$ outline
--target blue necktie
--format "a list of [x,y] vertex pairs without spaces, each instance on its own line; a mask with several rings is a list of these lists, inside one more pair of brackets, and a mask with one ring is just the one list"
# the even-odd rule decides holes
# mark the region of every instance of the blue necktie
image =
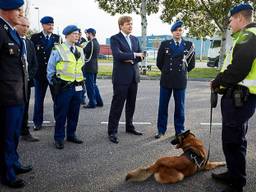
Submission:
[[47,35],[45,36],[45,40],[47,47],[48,47],[51,41],[50,42],[50,38],[49,35]]
[[24,53],[27,57],[27,51],[26,42],[25,38],[22,37],[21,39],[23,43],[24,51]]
[[131,41],[129,36],[126,36],[126,39],[129,46],[132,51],[132,48]]

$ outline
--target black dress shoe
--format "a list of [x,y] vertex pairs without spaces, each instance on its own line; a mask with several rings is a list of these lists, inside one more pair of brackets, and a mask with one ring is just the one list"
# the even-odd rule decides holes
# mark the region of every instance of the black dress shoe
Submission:
[[42,125],[37,125],[39,126],[35,126],[33,127],[34,131],[37,131],[42,129]]
[[228,186],[223,190],[220,192],[243,192],[243,188],[242,187]]
[[77,144],[81,144],[84,142],[76,137],[67,137],[67,141],[72,142]]
[[2,182],[3,184],[4,185],[5,185],[11,188],[17,188],[15,189],[20,188],[21,188],[25,186],[25,182],[21,179],[17,179],[14,181],[6,181]]
[[212,178],[215,179],[215,180],[225,184],[231,184],[232,180],[228,172],[226,172],[218,174],[212,173]]
[[33,170],[31,169],[33,169],[31,165],[27,166],[23,166],[16,168],[15,167],[15,172],[17,175],[20,174],[28,173],[29,172]]
[[126,133],[128,133],[136,135],[143,135],[143,133],[139,132],[134,129],[132,130],[126,130]]
[[158,133],[155,135],[155,139],[158,139],[162,137],[163,136],[165,135],[162,133]]
[[58,149],[63,149],[64,148],[64,144],[63,141],[55,141],[55,147]]
[[109,140],[113,143],[118,144],[119,142],[119,141],[116,135],[115,134],[111,134],[110,136],[109,134]]
[[88,105],[84,105],[83,108],[97,108],[94,106]]
[[39,138],[35,137],[34,137],[30,134],[26,135],[21,136],[21,139],[25,141],[32,142],[38,142],[39,140]]

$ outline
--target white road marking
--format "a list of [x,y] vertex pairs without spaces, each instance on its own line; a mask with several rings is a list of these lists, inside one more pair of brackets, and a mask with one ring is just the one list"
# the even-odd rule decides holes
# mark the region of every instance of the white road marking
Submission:
[[[221,126],[223,124],[221,123],[212,123],[213,126]],[[200,123],[200,125],[210,125],[210,123]]]
[[[134,125],[150,125],[153,123],[149,122],[133,122]],[[101,124],[108,124],[108,122],[101,122]],[[118,123],[123,125],[126,123],[124,122],[120,122]]]
[[[43,121],[43,124],[50,124],[55,122],[49,121]],[[33,121],[28,121],[28,123],[33,123]]]

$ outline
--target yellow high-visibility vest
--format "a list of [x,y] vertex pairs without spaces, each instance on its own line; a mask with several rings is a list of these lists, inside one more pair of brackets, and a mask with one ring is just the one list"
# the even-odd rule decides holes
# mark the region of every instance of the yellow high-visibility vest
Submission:
[[83,74],[82,71],[82,67],[84,64],[84,59],[85,59],[83,51],[80,47],[76,46],[76,48],[80,54],[81,55],[79,59],[77,61],[74,55],[70,50],[68,46],[64,43],[58,45],[56,45],[55,48],[59,53],[61,57],[61,61],[59,61],[56,65],[56,76],[65,81],[73,82],[75,81],[80,82],[84,80]]
[[[239,33],[235,36],[233,46],[231,50],[231,51],[228,52],[224,61],[224,63],[222,67],[221,72],[223,72],[227,69],[228,65],[232,64],[233,57],[233,53],[235,45],[240,42],[242,38],[243,40],[243,35],[246,35],[245,32],[250,32],[256,35],[256,28],[254,27],[252,28],[248,28],[239,32]],[[250,93],[252,94],[256,94],[256,59],[254,59],[251,69],[249,73],[249,74],[245,77],[246,78],[237,84],[244,86],[248,88]]]

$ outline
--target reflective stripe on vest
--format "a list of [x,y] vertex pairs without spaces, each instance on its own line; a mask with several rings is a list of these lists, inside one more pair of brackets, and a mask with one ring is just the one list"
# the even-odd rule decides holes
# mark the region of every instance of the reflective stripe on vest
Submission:
[[56,65],[56,73],[59,78],[66,81],[72,82],[76,81],[78,82],[83,81],[84,78],[83,77],[82,69],[81,69],[84,63],[84,57],[83,50],[79,47],[76,46],[77,49],[81,56],[77,61],[74,55],[70,50],[68,46],[64,43],[63,44],[54,46],[59,53],[61,57],[61,61],[59,61]]
[[[256,94],[256,58],[255,58],[252,65],[251,69],[249,73],[249,74],[245,77],[246,78],[237,84],[242,85],[248,88],[250,93],[252,94]],[[232,48],[232,50],[228,52],[221,70],[221,72],[223,72],[227,69],[228,65],[232,64],[233,56],[233,52],[234,48],[238,41],[240,36],[243,35],[244,30],[243,32],[242,30],[235,39]],[[244,31],[247,32],[246,31],[253,33],[255,36],[256,34],[256,28],[254,27],[253,28],[249,28]]]

